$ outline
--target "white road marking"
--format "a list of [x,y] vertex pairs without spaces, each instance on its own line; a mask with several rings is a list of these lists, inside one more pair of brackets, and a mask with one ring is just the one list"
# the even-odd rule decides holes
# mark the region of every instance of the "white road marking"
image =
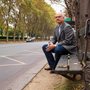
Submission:
[[41,54],[41,52],[35,52],[27,50],[23,50],[25,51],[36,54]]
[[24,64],[2,64],[4,65],[0,65],[0,67],[9,66],[13,66],[22,65],[26,65]]
[[12,58],[5,56],[0,56],[2,57],[13,61],[17,62],[21,64],[27,64],[25,63]]
[[[12,66],[21,65],[26,65],[26,63],[19,61],[15,59],[11,58],[7,56],[0,56],[1,57],[5,58],[12,61],[18,62],[20,64],[4,64],[0,65],[0,67],[8,66]],[[27,50],[25,50],[23,51],[29,52],[33,54],[41,54],[41,52],[35,52]],[[24,54],[25,55],[28,53]]]
[[73,64],[77,64],[79,63],[75,63]]

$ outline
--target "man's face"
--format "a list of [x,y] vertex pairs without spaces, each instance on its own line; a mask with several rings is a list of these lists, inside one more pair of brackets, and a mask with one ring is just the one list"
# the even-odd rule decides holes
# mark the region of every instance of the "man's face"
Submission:
[[64,16],[60,14],[56,14],[55,17],[55,19],[58,24],[62,24],[64,21]]

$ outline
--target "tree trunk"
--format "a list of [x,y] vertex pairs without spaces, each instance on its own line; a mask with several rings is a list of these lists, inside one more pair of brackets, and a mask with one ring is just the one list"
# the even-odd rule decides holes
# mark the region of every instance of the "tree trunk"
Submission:
[[8,31],[6,31],[6,39],[7,43],[9,40],[8,35]]
[[16,31],[16,25],[15,23],[14,32],[13,40],[15,43]]
[[24,40],[24,30],[23,32],[23,42]]
[[8,32],[8,20],[6,20],[6,28],[7,26],[6,31],[6,41],[8,42],[9,41]]
[[19,32],[19,39],[18,39],[20,42],[20,38],[21,34]]

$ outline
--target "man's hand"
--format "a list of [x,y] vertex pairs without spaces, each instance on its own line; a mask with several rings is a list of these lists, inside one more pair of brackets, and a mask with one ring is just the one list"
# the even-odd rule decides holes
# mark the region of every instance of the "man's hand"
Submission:
[[56,46],[56,45],[50,42],[49,43],[49,44],[46,50],[47,51],[49,51],[55,48]]

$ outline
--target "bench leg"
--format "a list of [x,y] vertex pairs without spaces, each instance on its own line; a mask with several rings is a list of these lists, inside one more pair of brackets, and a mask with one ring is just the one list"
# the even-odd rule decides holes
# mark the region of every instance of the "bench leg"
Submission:
[[67,73],[69,74],[60,74],[63,76],[68,79],[73,81],[78,80],[82,80],[83,76],[82,74],[73,74]]

